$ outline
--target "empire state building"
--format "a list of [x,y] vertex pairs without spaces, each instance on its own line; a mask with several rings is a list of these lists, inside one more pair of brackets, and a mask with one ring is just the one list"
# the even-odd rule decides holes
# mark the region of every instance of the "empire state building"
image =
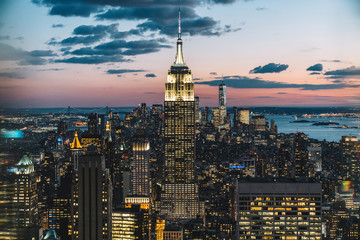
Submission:
[[165,85],[165,100],[164,104],[165,120],[165,132],[164,136],[165,148],[165,166],[164,170],[165,176],[162,188],[160,212],[169,219],[191,219],[203,214],[201,213],[199,202],[198,186],[195,182],[194,172],[195,150],[195,113],[194,86],[191,71],[185,63],[182,50],[183,43],[181,37],[181,19],[179,10],[179,26],[177,44],[177,51],[174,63],[168,72],[167,81]]

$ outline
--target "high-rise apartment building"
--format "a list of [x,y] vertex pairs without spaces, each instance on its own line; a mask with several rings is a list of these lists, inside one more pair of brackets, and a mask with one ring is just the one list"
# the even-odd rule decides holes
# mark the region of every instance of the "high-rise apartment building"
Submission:
[[177,45],[177,52],[175,61],[168,72],[167,82],[165,85],[164,119],[165,125],[164,133],[165,155],[164,182],[162,185],[162,192],[160,202],[160,213],[170,219],[179,218],[192,219],[199,215],[199,204],[198,187],[195,182],[194,171],[195,149],[195,114],[194,85],[191,71],[185,63],[183,56],[182,49],[181,29],[180,10],[179,12],[179,27]]
[[80,156],[76,168],[73,185],[72,208],[72,239],[87,240],[92,240],[109,239],[111,236],[112,198],[111,183],[108,169],[105,168],[105,160],[103,156],[89,152],[88,155]]
[[133,143],[132,149],[133,153],[131,164],[131,195],[138,196],[149,196],[149,168],[150,146],[150,142],[146,139],[144,135],[138,135],[133,139],[135,139]]
[[295,178],[305,177],[309,177],[308,152],[308,136],[301,132],[297,132],[295,136],[294,145],[294,153],[295,173]]
[[355,184],[359,184],[360,182],[360,172],[359,174],[360,168],[360,142],[358,138],[354,137],[347,136],[343,136],[340,143],[341,143],[342,160],[345,176],[344,175],[345,180],[350,180],[354,182]]
[[235,219],[237,223],[236,239],[321,239],[322,235],[321,204],[321,184],[313,181],[301,182],[294,179],[274,179],[272,180],[258,179],[242,180],[236,184],[236,210]]

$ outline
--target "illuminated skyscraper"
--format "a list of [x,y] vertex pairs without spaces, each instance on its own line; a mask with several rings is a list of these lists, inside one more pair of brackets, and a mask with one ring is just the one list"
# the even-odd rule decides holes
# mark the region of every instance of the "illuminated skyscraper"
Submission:
[[219,101],[220,119],[220,123],[223,124],[224,124],[227,113],[226,108],[226,85],[223,83],[222,82],[219,86]]
[[240,123],[249,125],[249,109],[247,108],[242,108],[237,111],[237,114],[238,122],[240,122]]
[[308,138],[304,133],[298,132],[297,132],[295,137],[294,144],[294,153],[295,173],[295,178],[305,177],[309,177],[308,148]]
[[360,143],[359,139],[355,137],[343,136],[341,140],[342,160],[344,168],[345,175],[345,179],[343,180],[349,180],[354,181],[355,185],[360,183],[360,161],[359,163],[360,155]]
[[150,144],[148,140],[146,139],[144,135],[137,135],[133,144],[133,158],[131,164],[131,194],[135,196],[149,196],[149,164]]
[[18,229],[19,239],[30,239],[33,237],[38,237],[39,235],[38,223],[39,219],[38,214],[38,201],[37,186],[34,166],[32,162],[26,154],[21,159],[15,166],[15,193],[14,202],[18,212],[16,219]]
[[89,240],[109,239],[111,231],[112,204],[111,187],[109,172],[105,167],[105,161],[104,157],[95,153],[92,154],[88,153],[90,155],[80,156],[79,159],[77,168],[73,185],[72,208],[72,239]]
[[162,185],[161,204],[161,213],[168,216],[168,218],[195,218],[199,213],[198,187],[195,183],[194,171],[195,149],[195,113],[194,86],[191,71],[185,63],[183,57],[182,48],[181,29],[180,10],[179,13],[179,27],[177,45],[177,52],[175,61],[168,72],[167,82],[165,85],[165,100],[164,104],[165,120],[165,131],[164,135],[165,149],[165,155],[164,184]]

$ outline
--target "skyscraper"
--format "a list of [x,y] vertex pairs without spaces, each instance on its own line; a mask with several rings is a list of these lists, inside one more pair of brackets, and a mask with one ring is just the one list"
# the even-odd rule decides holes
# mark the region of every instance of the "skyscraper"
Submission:
[[179,27],[177,45],[177,52],[175,61],[168,72],[167,82],[165,85],[165,100],[164,104],[165,120],[165,131],[164,135],[165,149],[165,156],[164,183],[162,186],[161,203],[160,212],[170,218],[186,218],[188,219],[195,218],[199,213],[198,187],[195,183],[194,171],[195,149],[195,114],[194,85],[191,71],[184,61],[182,50],[181,27],[180,9],[179,12]]
[[355,185],[360,183],[360,176],[359,172],[360,168],[359,166],[360,152],[360,143],[359,139],[355,137],[343,136],[341,140],[342,161],[343,163],[345,175],[345,179],[343,180],[349,180],[354,181]]
[[21,159],[15,166],[15,195],[14,199],[15,205],[18,209],[18,213],[16,217],[16,221],[18,226],[19,239],[30,239],[33,237],[38,237],[39,230],[38,229],[38,201],[37,186],[34,166],[32,162],[26,154]]
[[92,154],[88,153],[89,155],[80,156],[79,158],[77,169],[73,185],[72,208],[72,239],[89,240],[94,239],[92,240],[106,239],[110,238],[111,228],[112,207],[111,200],[111,183],[108,169],[105,168],[105,161],[104,157],[95,153]]
[[227,113],[226,108],[226,85],[223,83],[222,82],[219,86],[219,101],[220,119],[220,124],[224,124]]
[[145,196],[149,197],[149,164],[150,144],[148,140],[146,139],[144,135],[137,135],[133,144],[133,158],[131,164],[131,194],[135,196]]
[[295,137],[294,144],[294,153],[295,173],[295,178],[306,177],[308,177],[309,173],[308,156],[308,138],[304,133],[298,132]]

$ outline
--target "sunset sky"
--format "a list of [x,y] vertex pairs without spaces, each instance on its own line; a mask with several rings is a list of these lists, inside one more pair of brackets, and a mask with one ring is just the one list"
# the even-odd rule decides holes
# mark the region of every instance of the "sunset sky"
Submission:
[[175,58],[176,48],[178,8],[181,7],[184,57],[187,64],[192,71],[195,84],[195,94],[200,97],[200,106],[218,106],[218,86],[222,79],[227,86],[228,106],[359,106],[360,100],[360,0],[139,0],[1,0],[0,7],[0,107],[60,107],[135,106],[142,102],[149,104],[163,103],[167,72]]

